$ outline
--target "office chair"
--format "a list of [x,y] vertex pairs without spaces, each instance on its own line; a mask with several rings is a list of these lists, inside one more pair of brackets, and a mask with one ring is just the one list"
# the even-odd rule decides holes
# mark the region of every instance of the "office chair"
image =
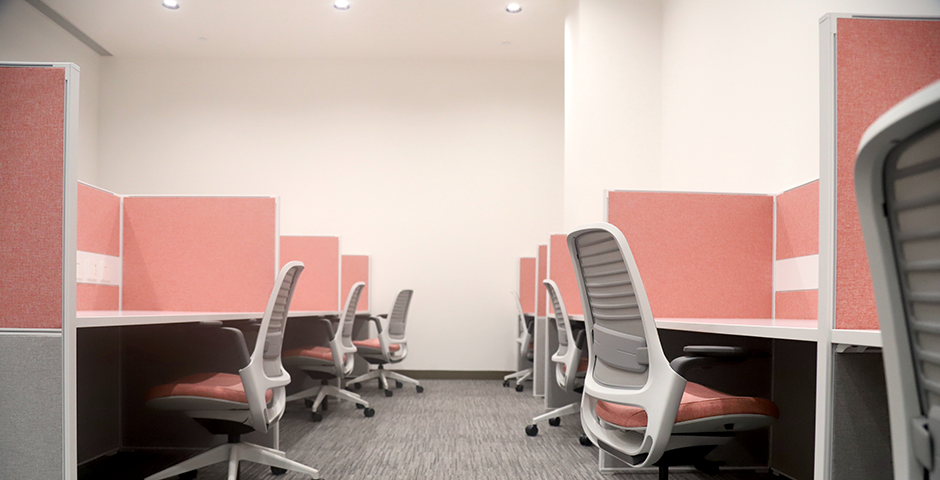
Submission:
[[[581,357],[585,344],[584,330],[579,330],[576,335],[572,328],[563,300],[554,281],[548,279],[543,281],[552,303],[555,316],[555,322],[558,334],[558,348],[551,359],[555,364],[555,379],[558,385],[567,392],[582,392],[582,387],[577,384],[582,383],[587,369],[587,358]],[[525,430],[527,435],[534,436],[538,434],[538,428],[537,423],[548,419],[551,426],[560,426],[560,416],[573,415],[579,413],[582,403],[578,401],[533,418],[533,424],[527,426]],[[581,444],[587,446],[591,445],[589,439],[582,435],[580,439]]]
[[[287,401],[305,399],[305,405],[311,409],[311,421],[318,422],[322,420],[322,414],[318,412],[321,406],[326,410],[328,406],[328,396],[353,402],[360,408],[364,408],[364,416],[373,417],[375,410],[369,407],[369,403],[356,394],[342,389],[345,376],[351,373],[354,367],[354,354],[357,350],[351,339],[357,305],[365,283],[360,281],[352,286],[335,331],[332,322],[329,318],[319,318],[326,326],[330,333],[329,347],[319,346],[306,346],[289,350],[283,353],[285,366],[296,367],[305,372],[310,378],[321,381],[321,385],[303,390],[287,397]],[[327,382],[336,380],[337,386],[327,384]]]
[[[534,319],[528,318],[523,311],[519,297],[515,292],[511,292],[516,300],[519,336],[517,337],[516,342],[519,346],[519,364],[523,358],[530,363],[533,361],[534,355],[532,341],[532,334],[534,323]],[[503,387],[510,387],[510,379],[515,379],[516,383],[515,391],[522,392],[524,388],[522,383],[531,378],[533,370],[531,367],[504,376]]]
[[587,436],[605,452],[634,467],[658,466],[660,479],[668,479],[668,466],[690,464],[707,473],[717,473],[717,465],[703,459],[714,448],[731,440],[735,432],[769,426],[779,415],[777,408],[770,400],[728,395],[686,380],[683,375],[693,368],[743,360],[748,355],[742,348],[716,346],[684,347],[685,356],[677,358],[670,363],[664,355],[646,294],[635,261],[625,238],[614,225],[593,223],[569,234],[567,239],[584,309],[586,343],[588,348],[588,363],[581,408],[582,426]]
[[290,381],[290,376],[281,365],[281,346],[291,300],[297,280],[304,267],[302,262],[290,262],[282,268],[278,275],[261,323],[254,349],[250,356],[243,333],[235,327],[221,327],[222,322],[211,322],[230,336],[244,365],[237,375],[225,373],[203,373],[188,376],[171,383],[154,387],[148,394],[147,406],[157,409],[184,412],[213,434],[228,436],[228,442],[150,476],[145,480],[159,480],[178,475],[182,479],[196,478],[196,469],[221,462],[228,462],[228,480],[238,479],[240,459],[270,466],[273,474],[280,475],[291,469],[319,479],[317,470],[286,458],[284,452],[239,441],[240,436],[254,431],[265,432],[279,421],[285,409],[285,387]]
[[935,82],[893,107],[870,126],[862,137],[855,168],[855,182],[860,218],[870,264],[883,344],[883,355],[890,417],[894,478],[900,480],[940,479],[940,363],[940,214],[940,82]]
[[[383,365],[401,362],[407,355],[407,339],[404,337],[408,311],[413,292],[412,290],[401,290],[397,297],[390,314],[383,314],[369,319],[374,323],[379,336],[369,340],[354,341],[360,355],[371,365],[377,365],[377,368],[350,381],[357,390],[361,387],[361,382],[377,378],[387,397],[391,397],[394,393],[389,387],[389,378],[394,379],[398,388],[402,388],[404,382],[416,385],[416,392],[421,394],[424,390],[419,381],[408,377],[397,372],[385,370]],[[388,318],[388,329],[384,330],[381,323],[381,318]]]

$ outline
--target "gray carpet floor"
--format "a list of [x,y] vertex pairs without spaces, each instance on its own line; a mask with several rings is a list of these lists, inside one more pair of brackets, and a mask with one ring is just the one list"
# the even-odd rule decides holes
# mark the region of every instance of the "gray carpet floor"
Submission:
[[[424,380],[425,392],[418,394],[412,385],[396,391],[388,399],[373,381],[365,384],[359,392],[376,410],[375,417],[367,418],[351,404],[332,400],[320,423],[311,423],[309,411],[298,401],[290,404],[281,423],[281,447],[290,458],[315,467],[326,480],[364,479],[619,479],[656,480],[656,473],[604,475],[597,471],[597,448],[581,446],[578,441],[581,430],[577,416],[564,417],[560,428],[541,425],[538,437],[527,437],[523,430],[534,415],[543,413],[542,400],[532,397],[529,383],[522,394],[501,386],[501,381],[459,380]],[[766,480],[774,477],[767,473],[732,471],[713,476],[692,472],[677,472],[669,474],[672,480]],[[307,477],[294,473],[274,478],[267,468],[242,462],[241,480],[264,479],[300,480]],[[219,465],[199,471],[199,480],[225,479],[225,468]]]

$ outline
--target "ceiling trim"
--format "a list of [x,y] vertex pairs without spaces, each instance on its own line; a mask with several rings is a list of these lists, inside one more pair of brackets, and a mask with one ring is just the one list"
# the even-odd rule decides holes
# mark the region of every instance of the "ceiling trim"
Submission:
[[44,15],[61,27],[77,39],[93,50],[101,56],[112,56],[112,54],[79,29],[67,19],[62,16],[46,4],[41,0],[24,0],[38,10]]

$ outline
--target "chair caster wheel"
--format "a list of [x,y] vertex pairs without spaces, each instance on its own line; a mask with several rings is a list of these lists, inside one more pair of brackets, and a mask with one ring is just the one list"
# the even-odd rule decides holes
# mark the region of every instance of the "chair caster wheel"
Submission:
[[283,475],[287,473],[287,469],[272,466],[271,469],[271,473],[276,476]]
[[396,388],[400,389],[403,388],[403,384],[404,385],[401,381],[397,381],[397,379],[395,383],[396,387]]
[[555,418],[550,418],[548,422],[550,426],[557,427],[561,425],[560,417],[553,417]]
[[312,408],[314,401],[308,398],[304,399],[304,406],[309,409],[310,408]]
[[353,384],[353,386],[356,391],[360,390],[362,386],[361,383],[357,382]]
[[580,435],[579,440],[580,444],[584,446],[593,446],[593,444],[587,435]]
[[385,396],[388,397],[392,397],[393,395],[393,391],[389,389],[385,390]]
[[503,387],[507,388],[511,385],[510,384],[509,380],[504,380],[502,386],[503,384]]
[[522,384],[518,384],[515,386],[515,390],[518,392],[522,392],[524,391],[524,387]]
[[538,429],[537,425],[533,424],[526,427],[525,431],[528,436],[536,436],[538,433]]
[[424,391],[424,387],[420,385],[417,385],[416,388],[416,392],[419,393],[423,393]]
[[322,414],[321,414],[317,412],[312,412],[311,415],[311,421],[314,422],[321,422],[323,418]]
[[364,413],[365,417],[373,417],[375,414],[375,410],[372,408],[365,408]]
[[178,475],[179,480],[192,480],[196,478],[198,474],[197,470],[192,470]]
[[357,409],[364,409],[365,407],[364,405],[360,404],[357,403],[356,406]]

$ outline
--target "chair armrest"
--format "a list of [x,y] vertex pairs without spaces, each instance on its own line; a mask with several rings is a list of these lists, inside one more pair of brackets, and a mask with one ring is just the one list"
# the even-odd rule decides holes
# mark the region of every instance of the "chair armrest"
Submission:
[[329,336],[330,340],[334,339],[336,335],[333,325],[332,321],[327,317],[315,317],[316,319],[325,324],[329,332]]
[[586,335],[585,330],[581,329],[575,333],[575,344],[579,350],[583,351],[587,348],[586,341]]
[[530,335],[534,334],[534,325],[535,319],[533,318],[526,317],[525,320],[526,329]]
[[234,345],[235,352],[240,362],[240,369],[246,367],[250,362],[250,353],[243,333],[240,329],[233,327],[224,327],[222,321],[206,321],[202,322],[199,322],[201,326],[214,327],[218,327],[230,337]]
[[687,355],[673,359],[669,364],[679,375],[684,376],[689,371],[696,368],[705,368],[722,364],[739,363],[753,356],[750,352],[740,347],[724,346],[685,346],[682,351]]
[[375,316],[370,316],[368,320],[374,323],[377,331],[380,335],[383,331],[383,329],[380,318]]
[[388,317],[388,314],[380,314],[376,316],[379,316],[377,317],[383,318],[383,319]]

